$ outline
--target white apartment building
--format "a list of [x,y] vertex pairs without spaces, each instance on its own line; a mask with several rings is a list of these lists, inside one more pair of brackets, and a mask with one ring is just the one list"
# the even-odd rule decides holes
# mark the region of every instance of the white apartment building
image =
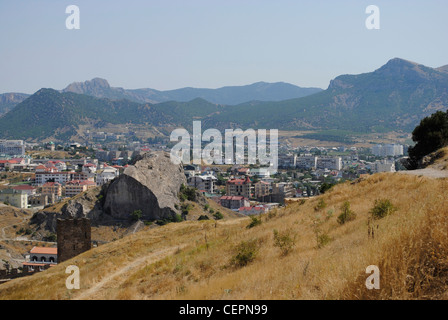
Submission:
[[398,156],[402,156],[404,153],[403,145],[393,144],[389,144],[383,145],[379,144],[372,147],[372,154],[379,157],[385,157],[392,156],[390,157]]
[[105,168],[97,172],[96,177],[96,184],[99,186],[103,185],[119,176],[119,170],[113,167],[105,167]]
[[316,168],[319,169],[324,169],[335,170],[339,171],[342,170],[342,158],[340,157],[318,157],[316,163]]
[[377,160],[372,167],[372,171],[375,173],[386,172],[394,172],[396,171],[395,166],[395,162],[393,161],[381,160]]
[[72,175],[75,173],[71,172],[36,172],[35,175],[36,178],[35,183],[36,185],[41,186],[46,183],[49,182],[56,182],[65,185],[68,181],[72,180]]
[[12,156],[24,156],[25,154],[25,145],[23,140],[0,140],[0,154],[4,154]]

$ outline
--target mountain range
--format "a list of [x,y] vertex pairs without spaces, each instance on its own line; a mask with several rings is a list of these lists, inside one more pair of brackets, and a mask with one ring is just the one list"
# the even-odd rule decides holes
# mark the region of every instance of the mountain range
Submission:
[[62,91],[51,89],[42,89],[24,100],[0,119],[0,137],[40,140],[51,137],[57,140],[69,139],[81,128],[100,128],[108,124],[144,124],[150,127],[161,128],[181,126],[189,128],[194,120],[202,120],[203,128],[259,128],[289,130],[340,130],[363,133],[397,131],[411,132],[421,119],[439,110],[446,110],[448,105],[448,66],[437,68],[430,68],[417,63],[395,58],[373,72],[356,75],[341,75],[332,80],[328,89],[303,97],[278,101],[252,101],[234,105],[212,103],[202,98],[196,98],[190,101],[168,101],[160,103],[140,102],[125,96],[129,94],[129,89],[111,88],[105,80],[97,79],[88,82],[71,84]]
[[99,78],[95,78],[91,80],[83,82],[74,82],[61,91],[64,92],[70,92],[94,96],[99,98],[118,99],[125,99],[136,102],[143,103],[157,103],[171,101],[187,102],[199,98],[218,104],[234,105],[255,100],[264,101],[278,101],[302,97],[322,91],[320,88],[303,88],[285,82],[272,83],[260,82],[249,85],[241,86],[229,86],[216,89],[192,88],[183,88],[174,90],[162,91],[147,88],[145,89],[126,89],[110,86],[107,80]]

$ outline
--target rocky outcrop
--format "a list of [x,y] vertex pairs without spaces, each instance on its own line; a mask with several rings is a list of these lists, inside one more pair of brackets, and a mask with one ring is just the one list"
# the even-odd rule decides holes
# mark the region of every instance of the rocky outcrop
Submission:
[[71,219],[88,218],[97,223],[103,223],[111,219],[103,214],[101,207],[101,203],[98,199],[100,190],[99,188],[94,188],[78,196],[74,199],[71,199],[66,202],[59,211],[45,209],[34,214],[31,219],[30,223],[38,226],[38,230],[47,230],[51,232],[56,232],[57,219]]
[[165,152],[153,152],[139,156],[134,160],[134,164],[125,169],[123,174],[109,184],[105,191],[103,209],[106,214],[118,219],[128,219],[134,211],[141,210],[143,219],[151,220],[160,219],[168,219],[180,212],[175,208],[179,201],[178,193],[182,184],[187,184],[182,165],[172,164],[169,153]]
[[[30,222],[37,227],[37,231],[44,230],[55,232],[57,219],[70,219],[89,218],[93,226],[102,225],[112,225],[117,223],[132,224],[132,213],[137,210],[142,210],[141,220],[154,220],[169,219],[182,212],[175,208],[180,208],[179,192],[182,184],[187,185],[186,178],[181,165],[176,165],[171,162],[169,152],[153,152],[137,156],[133,163],[117,178],[100,188],[94,188],[69,200],[65,204],[43,210],[34,214]],[[198,194],[198,203],[200,203],[199,199],[202,195]]]

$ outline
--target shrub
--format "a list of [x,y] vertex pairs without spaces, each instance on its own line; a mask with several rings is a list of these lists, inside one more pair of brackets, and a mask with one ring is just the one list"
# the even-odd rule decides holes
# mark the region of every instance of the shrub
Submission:
[[43,239],[46,241],[53,242],[55,242],[57,241],[57,235],[55,233],[51,233]]
[[341,207],[341,214],[338,216],[337,221],[341,225],[353,220],[356,218],[356,214],[350,209],[350,205],[349,201],[345,201]]
[[182,222],[184,220],[180,214],[175,214],[171,219],[172,222]]
[[318,202],[314,209],[316,210],[314,211],[319,211],[324,209],[328,206],[327,205],[324,200],[325,199],[320,198]]
[[250,216],[251,220],[250,224],[245,228],[249,229],[252,228],[261,224],[262,223],[261,218],[260,218],[256,216]]
[[224,218],[223,214],[219,211],[218,211],[213,215],[216,220],[219,220]]
[[323,183],[319,189],[320,193],[323,194],[330,190],[334,185],[335,184],[327,183]]
[[201,215],[198,219],[198,221],[207,220],[209,220],[209,217],[206,215]]
[[189,212],[191,209],[191,205],[189,204],[182,204],[180,210],[181,208],[182,214],[183,216],[184,214],[184,216],[189,214]]
[[390,214],[394,213],[397,209],[391,202],[390,200],[386,199],[378,199],[376,200],[375,201],[374,206],[370,211],[370,213],[374,219],[381,219]]
[[238,267],[242,267],[245,266],[251,262],[257,257],[259,250],[259,244],[258,240],[254,239],[247,241],[243,241],[236,247],[235,254],[231,261],[231,264]]
[[268,211],[268,212],[266,216],[266,219],[267,221],[272,219],[276,217],[277,215],[277,210],[272,210]]
[[322,233],[324,234],[319,234],[317,237],[318,248],[322,248],[323,247],[332,241],[331,237],[326,233]]
[[157,225],[162,226],[163,226],[169,223],[170,221],[163,219],[165,220],[157,220],[156,223]]
[[142,217],[142,210],[135,210],[131,215],[132,220],[137,221],[141,219]]
[[273,230],[274,240],[274,247],[278,247],[280,250],[282,255],[285,256],[289,254],[291,252],[295,245],[296,236],[292,236],[292,233],[289,229],[280,233],[278,230]]
[[180,188],[179,197],[181,201],[189,200],[190,201],[195,201],[197,200],[196,193],[196,189],[192,187],[186,186],[183,183]]

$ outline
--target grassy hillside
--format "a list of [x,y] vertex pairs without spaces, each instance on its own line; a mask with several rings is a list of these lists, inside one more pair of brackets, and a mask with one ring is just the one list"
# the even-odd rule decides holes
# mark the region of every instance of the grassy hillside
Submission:
[[[229,219],[218,221],[188,221],[140,232],[88,251],[45,272],[26,278],[14,280],[0,286],[0,299],[448,299],[448,200],[445,195],[448,184],[447,179],[433,179],[396,173],[375,175],[350,183],[339,185],[324,195],[308,200],[303,204],[295,203],[261,217],[261,223],[251,228],[246,227],[252,222],[249,218]],[[81,275],[81,289],[69,291],[65,287],[65,268],[69,265],[78,265]],[[377,220],[369,219],[376,199],[389,198],[396,210],[390,210],[390,215]],[[381,273],[381,290],[370,291],[365,288],[366,268],[370,265],[377,265]],[[343,205],[347,200],[356,218],[341,225],[338,221]]]

